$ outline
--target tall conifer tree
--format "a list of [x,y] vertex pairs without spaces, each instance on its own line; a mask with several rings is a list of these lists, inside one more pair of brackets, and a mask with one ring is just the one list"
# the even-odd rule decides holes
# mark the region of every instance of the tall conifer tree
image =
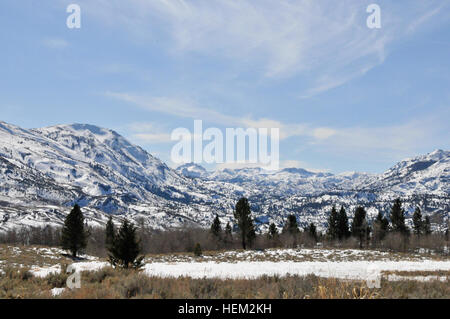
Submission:
[[210,229],[210,231],[214,237],[219,238],[221,234],[222,231],[220,219],[219,218],[217,214],[215,218],[216,219],[214,219]]
[[109,257],[110,263],[114,266],[118,266],[126,269],[131,267],[136,269],[142,267],[143,256],[139,257],[140,251],[140,244],[137,238],[136,233],[136,227],[135,227],[125,219],[122,224],[117,234],[114,239],[113,245],[109,249]]
[[246,249],[248,245],[252,243],[256,236],[253,220],[251,216],[251,212],[249,203],[247,198],[243,197],[237,203],[235,207],[234,216],[238,225],[241,238],[242,248]]
[[335,206],[333,205],[332,209],[329,216],[328,221],[327,236],[331,239],[336,239],[338,234],[337,228],[338,228],[337,222],[338,220],[338,214]]
[[397,198],[394,203],[391,209],[390,215],[390,219],[392,224],[392,230],[398,232],[405,234],[409,233],[408,232],[407,225],[406,227],[405,220],[405,213],[403,207],[402,209],[401,199]]
[[338,214],[337,219],[337,236],[339,240],[345,239],[349,237],[350,235],[348,220],[348,218],[345,210],[343,206],[341,206],[341,208]]
[[289,214],[286,223],[283,228],[282,232],[285,234],[293,235],[297,235],[300,232],[299,229],[297,221],[296,216],[292,214]]
[[422,215],[421,211],[419,207],[417,207],[413,215],[413,226],[414,232],[417,236],[421,236],[419,235],[423,234],[424,228],[423,220],[422,219]]
[[114,224],[112,220],[112,217],[110,216],[108,221],[106,225],[105,234],[105,244],[107,249],[112,247],[115,237],[115,229]]
[[87,243],[87,238],[88,234],[84,226],[84,218],[79,205],[75,204],[73,208],[66,218],[64,224],[61,235],[62,248],[70,251],[73,257],[76,257],[78,252],[86,247]]
[[365,209],[361,206],[358,206],[355,211],[355,212],[351,227],[351,232],[353,236],[359,239],[359,245],[361,249],[363,247],[363,243],[367,238],[368,233],[369,229],[368,224],[366,218],[366,213]]

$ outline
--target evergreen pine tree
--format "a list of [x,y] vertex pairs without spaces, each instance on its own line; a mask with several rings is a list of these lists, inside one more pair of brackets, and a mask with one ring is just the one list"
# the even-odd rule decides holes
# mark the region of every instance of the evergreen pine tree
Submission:
[[194,248],[194,254],[197,258],[198,257],[202,256],[202,251],[200,243],[196,243],[196,244]]
[[385,217],[387,216],[383,216],[382,221],[382,228],[385,234],[386,233],[389,231],[389,220]]
[[234,217],[238,225],[241,238],[242,248],[246,250],[246,247],[252,243],[256,236],[253,220],[251,216],[251,212],[249,203],[247,198],[242,198],[237,202],[234,213]]
[[272,222],[269,227],[268,236],[268,238],[272,240],[277,238],[278,236],[278,231],[276,225]]
[[405,223],[405,217],[404,213],[405,213],[400,200],[401,199],[397,198],[394,203],[391,209],[390,217],[392,225],[392,230],[406,234],[409,232]]
[[389,222],[385,216],[380,212],[378,212],[378,214],[373,224],[374,240],[379,241],[379,240],[383,240],[386,235],[388,231],[389,226]]
[[417,207],[413,215],[413,225],[414,233],[418,236],[419,236],[423,233],[424,229],[424,223],[423,225],[422,215],[421,211],[419,207]]
[[298,239],[298,235],[301,233],[300,232],[297,221],[296,216],[292,214],[288,215],[287,220],[282,230],[282,234],[286,236],[288,236],[288,239],[293,248],[297,246]]
[[109,257],[110,263],[114,266],[118,266],[126,269],[130,267],[130,266],[136,269],[141,267],[142,265],[143,256],[139,257],[140,251],[140,244],[137,238],[136,233],[136,228],[130,223],[125,219],[124,220],[114,240],[112,247],[109,248]]
[[70,251],[73,257],[76,257],[78,252],[86,247],[87,243],[87,233],[84,226],[84,218],[79,205],[75,204],[73,208],[66,218],[64,224],[61,235],[62,248]]
[[229,222],[227,222],[224,233],[224,243],[227,245],[231,243],[232,243],[232,228]]
[[430,217],[428,216],[426,216],[423,224],[424,225],[423,229],[424,227],[424,234],[428,236],[429,235],[433,232],[431,230],[431,226]]
[[210,229],[210,231],[214,237],[219,238],[221,234],[222,230],[221,227],[221,223],[219,218],[217,214],[215,218],[216,219],[214,219]]
[[297,221],[296,216],[292,214],[291,214],[289,215],[288,216],[287,221],[282,230],[283,234],[296,235],[300,232],[299,229]]
[[112,217],[110,216],[108,221],[106,225],[105,234],[105,245],[107,249],[112,247],[115,237],[115,229],[114,224],[112,220]]
[[250,223],[248,232],[247,237],[247,241],[249,245],[250,247],[256,238],[256,231],[255,226],[253,220],[252,218]]
[[333,205],[331,212],[329,216],[328,221],[327,235],[329,238],[333,240],[337,238],[338,231],[337,230],[338,225],[337,227],[338,214],[336,210],[336,207]]
[[337,224],[337,236],[339,240],[345,239],[349,237],[350,235],[348,220],[348,218],[345,210],[343,206],[341,206],[341,208],[338,214],[337,219],[336,226]]
[[313,224],[315,223],[310,223],[310,225],[305,229],[309,236],[315,240],[316,242],[318,238],[317,233],[317,229],[315,225]]
[[363,247],[363,243],[367,238],[367,233],[369,229],[368,224],[366,220],[366,213],[365,209],[361,206],[358,206],[355,211],[354,217],[351,226],[351,232],[353,236],[359,239],[359,245],[361,249]]

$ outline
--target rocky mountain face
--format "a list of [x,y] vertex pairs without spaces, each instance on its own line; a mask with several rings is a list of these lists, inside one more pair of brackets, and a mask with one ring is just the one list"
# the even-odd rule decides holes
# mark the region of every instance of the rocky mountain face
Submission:
[[333,205],[345,205],[350,218],[356,205],[365,205],[371,217],[379,212],[387,213],[395,197],[402,197],[408,217],[417,205],[427,214],[432,215],[433,227],[442,229],[448,222],[450,207],[450,152],[441,150],[400,162],[382,174],[350,173],[337,174],[312,172],[297,168],[288,168],[273,172],[259,168],[225,169],[211,172],[196,164],[185,164],[174,170],[141,148],[130,143],[114,131],[87,124],[61,125],[37,129],[26,130],[0,121],[0,232],[14,227],[29,226],[61,225],[72,204],[80,203],[88,221],[91,225],[103,225],[110,214],[142,221],[155,228],[180,227],[193,224],[208,227],[217,212],[223,222],[232,221],[233,205],[242,195],[249,198],[260,230],[264,232],[270,220],[281,226],[288,214],[294,213],[303,225],[314,221],[322,230],[326,225],[327,214]]

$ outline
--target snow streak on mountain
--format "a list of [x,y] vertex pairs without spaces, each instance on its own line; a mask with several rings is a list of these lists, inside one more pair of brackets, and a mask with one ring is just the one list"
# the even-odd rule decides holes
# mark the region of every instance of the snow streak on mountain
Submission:
[[450,152],[438,150],[428,154],[400,162],[383,174],[347,173],[335,175],[328,173],[316,173],[296,168],[288,168],[274,172],[266,171],[260,168],[227,169],[211,172],[196,164],[185,164],[174,170],[141,148],[130,143],[114,131],[86,124],[61,125],[37,129],[26,130],[0,121],[0,232],[15,227],[30,226],[61,225],[72,204],[80,203],[88,221],[91,225],[103,225],[110,214],[135,220],[142,220],[154,228],[183,227],[189,225],[208,226],[217,213],[223,222],[232,221],[233,206],[241,196],[249,197],[258,226],[263,231],[272,220],[281,227],[288,214],[294,213],[302,226],[314,221],[322,230],[326,223],[327,215],[333,204],[346,207],[350,218],[356,205],[364,205],[373,218],[379,211],[387,213],[395,197],[402,197],[409,216],[417,205],[427,214],[431,215],[434,227],[442,227],[448,222],[450,207]]

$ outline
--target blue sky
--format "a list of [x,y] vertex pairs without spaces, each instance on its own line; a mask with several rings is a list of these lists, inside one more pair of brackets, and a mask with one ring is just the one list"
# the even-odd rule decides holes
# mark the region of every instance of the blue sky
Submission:
[[[175,142],[170,140],[170,133],[177,127],[193,128],[193,119],[202,119],[205,127],[280,127],[280,158],[282,167],[301,167],[313,170],[382,172],[401,159],[441,149],[449,149],[450,83],[450,0],[359,1],[213,0],[208,1],[118,0],[2,0],[0,4],[0,120],[28,128],[67,123],[89,123],[113,129],[170,164],[170,151]],[[381,9],[381,29],[370,29],[366,27],[367,5],[377,3]],[[68,29],[66,8],[71,2],[81,6],[81,29]]]

